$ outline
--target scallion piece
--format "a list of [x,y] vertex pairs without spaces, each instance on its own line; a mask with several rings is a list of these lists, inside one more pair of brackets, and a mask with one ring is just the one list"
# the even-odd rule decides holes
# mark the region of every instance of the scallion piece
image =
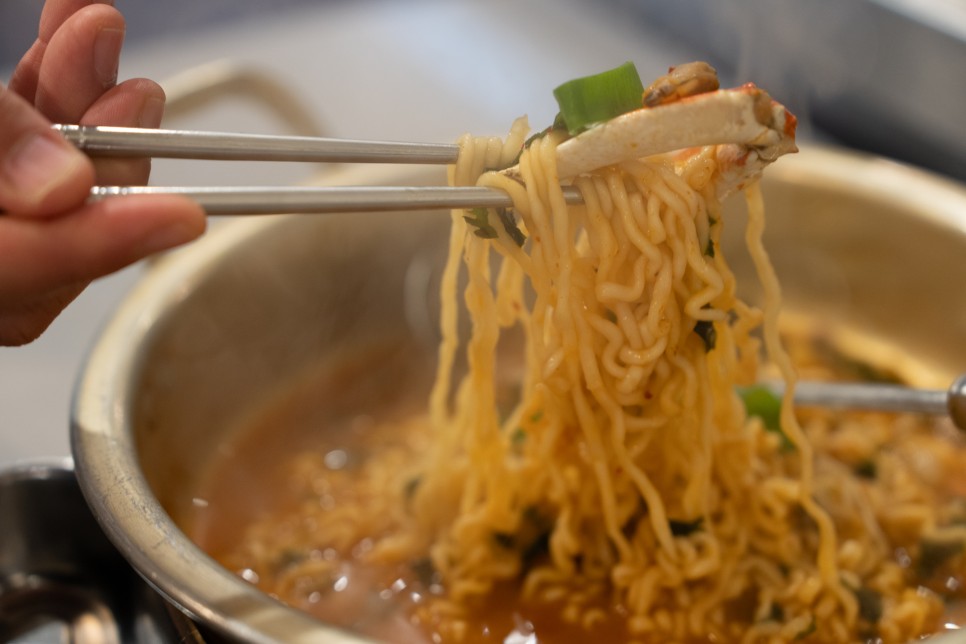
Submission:
[[471,231],[477,236],[484,239],[494,239],[498,237],[497,231],[493,227],[488,220],[489,210],[485,208],[475,208],[470,211],[471,215],[464,215],[462,219],[475,228]]
[[642,107],[642,96],[644,89],[638,72],[633,63],[627,62],[617,68],[594,75],[574,79],[557,87],[553,92],[560,109],[560,114],[571,136],[625,113]]
[[706,352],[710,352],[715,348],[716,342],[716,330],[712,321],[708,320],[700,320],[695,324],[694,331],[702,340],[705,346]]
[[754,385],[747,387],[739,387],[739,394],[743,401],[748,415],[761,418],[766,428],[773,431],[780,429],[780,421],[781,399],[768,387],[761,385]]
[[701,529],[703,524],[703,517],[698,517],[698,518],[690,521],[686,521],[670,519],[668,523],[673,536],[682,537],[688,536]]
[[781,438],[783,451],[790,451],[794,449],[794,445],[781,429],[780,415],[782,402],[780,397],[765,385],[754,385],[747,387],[739,387],[738,392],[749,416],[756,416],[762,419],[764,427],[767,431],[779,434]]

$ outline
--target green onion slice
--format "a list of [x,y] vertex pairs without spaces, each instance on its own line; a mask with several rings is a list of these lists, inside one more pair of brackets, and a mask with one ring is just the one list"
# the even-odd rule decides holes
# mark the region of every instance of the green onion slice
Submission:
[[632,62],[627,62],[617,68],[594,75],[575,79],[561,85],[553,91],[560,109],[560,114],[571,136],[625,113],[642,107],[643,85],[638,72]]
[[738,387],[737,389],[749,416],[756,416],[762,419],[765,430],[776,433],[781,436],[782,451],[788,452],[794,450],[795,446],[781,428],[780,418],[781,414],[782,398],[765,385],[753,385],[746,387]]
[[780,430],[780,421],[781,399],[768,387],[761,385],[753,385],[746,387],[739,387],[738,392],[744,403],[748,415],[760,417],[768,430],[775,431]]

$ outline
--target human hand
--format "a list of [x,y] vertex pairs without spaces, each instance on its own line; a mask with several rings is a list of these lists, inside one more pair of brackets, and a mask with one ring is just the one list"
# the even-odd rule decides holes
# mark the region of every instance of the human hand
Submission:
[[164,107],[164,91],[152,80],[136,79],[115,83],[125,21],[114,7],[91,0],[47,0],[41,17],[38,39],[17,66],[6,90],[0,84],[0,345],[20,345],[36,339],[90,281],[120,269],[151,254],[190,241],[204,232],[205,216],[199,205],[176,196],[144,196],[116,198],[85,205],[92,184],[133,185],[146,183],[150,167],[147,160],[99,160],[94,163],[50,129],[51,122],[140,127],[159,127]]

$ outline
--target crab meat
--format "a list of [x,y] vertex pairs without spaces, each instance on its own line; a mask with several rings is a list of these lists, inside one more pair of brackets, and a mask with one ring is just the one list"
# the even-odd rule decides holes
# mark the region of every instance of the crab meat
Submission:
[[738,144],[726,144],[716,146],[715,153],[717,164],[717,171],[715,179],[715,190],[717,198],[722,199],[733,193],[744,189],[747,185],[760,177],[764,169],[780,155],[795,149],[776,152],[776,147],[757,148],[750,146]]
[[796,118],[765,92],[751,83],[738,88],[714,91],[685,97],[663,105],[635,110],[617,117],[562,143],[557,150],[558,174],[562,180],[619,162],[690,148],[719,145],[719,160],[724,162],[725,183],[732,186],[742,184],[760,173],[763,168],[783,154],[797,151],[795,143]]
[[651,107],[671,103],[686,97],[717,90],[719,89],[719,80],[715,69],[706,62],[697,61],[676,66],[670,68],[668,73],[654,81],[643,93],[642,99],[644,106]]

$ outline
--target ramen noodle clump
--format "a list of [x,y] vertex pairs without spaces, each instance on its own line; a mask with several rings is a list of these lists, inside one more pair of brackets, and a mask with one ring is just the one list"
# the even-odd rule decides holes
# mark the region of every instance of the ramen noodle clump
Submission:
[[[556,169],[557,133],[537,138],[521,153],[528,126],[520,119],[506,140],[465,137],[450,183],[498,187],[512,196],[513,208],[454,212],[449,257],[443,276],[439,363],[428,411],[385,428],[386,443],[350,473],[325,468],[316,454],[298,459],[294,470],[311,498],[289,517],[253,525],[228,563],[256,575],[265,588],[309,610],[353,566],[369,566],[381,597],[399,596],[410,630],[432,641],[500,641],[512,634],[548,641],[612,638],[640,642],[905,642],[937,629],[943,603],[928,581],[954,579],[962,566],[963,531],[951,526],[966,515],[907,455],[944,453],[929,425],[921,419],[821,413],[795,415],[791,402],[796,374],[778,336],[779,287],[761,240],[765,220],[758,187],[748,187],[747,245],[765,294],[761,309],[743,302],[718,240],[725,225],[715,187],[720,163],[714,146],[613,165],[574,179],[584,204],[567,205]],[[510,336],[522,337],[513,400],[507,405],[499,356]],[[783,402],[756,388],[762,361],[787,381]],[[459,373],[461,300],[470,318],[465,373]],[[513,174],[489,171],[514,164]]]

